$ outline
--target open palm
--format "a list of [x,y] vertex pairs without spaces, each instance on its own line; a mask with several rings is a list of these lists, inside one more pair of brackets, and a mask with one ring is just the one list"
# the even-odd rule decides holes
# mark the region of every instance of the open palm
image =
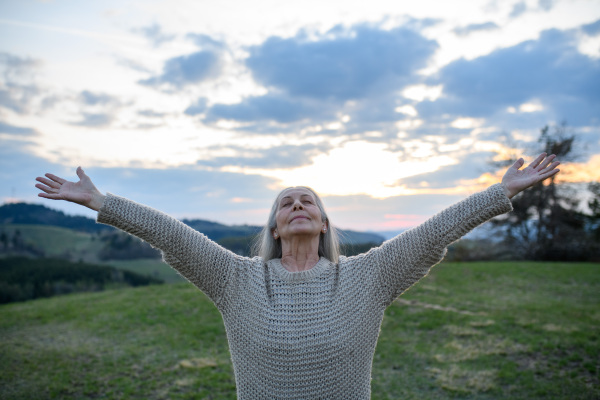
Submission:
[[561,163],[555,160],[555,155],[547,156],[547,153],[542,153],[530,164],[525,168],[521,170],[521,168],[524,164],[524,160],[521,158],[514,163],[507,171],[502,179],[507,196],[511,198],[520,192],[554,175],[560,171],[556,167]]
[[77,182],[71,182],[50,173],[45,174],[45,177],[37,177],[36,180],[41,183],[34,185],[43,192],[38,194],[39,197],[55,200],[63,200],[79,204],[90,208],[96,210],[100,208],[103,196],[84,172],[81,167],[77,167],[76,173],[80,180]]

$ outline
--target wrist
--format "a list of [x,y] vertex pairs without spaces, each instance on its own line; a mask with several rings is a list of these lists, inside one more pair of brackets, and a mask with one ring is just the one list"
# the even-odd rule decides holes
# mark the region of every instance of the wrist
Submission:
[[99,192],[91,196],[93,197],[91,199],[91,200],[87,206],[86,204],[87,207],[93,210],[98,211],[101,209],[103,204],[106,197],[105,195]]
[[506,196],[510,199],[513,197],[514,197],[514,195],[508,188],[506,184],[507,183],[502,182],[502,187]]

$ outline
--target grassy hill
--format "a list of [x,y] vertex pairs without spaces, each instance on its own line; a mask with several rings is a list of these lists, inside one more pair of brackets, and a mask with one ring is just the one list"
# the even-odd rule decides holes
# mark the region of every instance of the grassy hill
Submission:
[[[373,366],[372,399],[599,399],[600,392],[600,264],[532,263],[444,263],[387,309]],[[80,399],[84,398],[179,399],[235,399],[235,387],[221,317],[209,300],[188,283],[73,295],[0,306],[0,399]]]

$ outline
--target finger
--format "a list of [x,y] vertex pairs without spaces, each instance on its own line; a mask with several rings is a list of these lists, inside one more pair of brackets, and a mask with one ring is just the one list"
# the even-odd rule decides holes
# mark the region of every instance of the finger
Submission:
[[43,191],[48,194],[54,194],[58,193],[58,189],[43,185],[39,184],[36,184],[35,187]]
[[542,170],[546,168],[556,157],[554,154],[549,155],[551,156],[546,157],[542,163],[538,166],[538,170]]
[[58,200],[62,200],[62,197],[59,195],[55,193],[54,194],[50,193],[38,193],[38,197],[42,197],[47,199]]
[[553,170],[559,165],[560,165],[560,162],[556,161],[550,165],[540,171],[543,175],[544,174]]
[[61,186],[60,184],[56,182],[42,177],[37,177],[36,180],[50,187],[54,188],[58,188]]
[[542,153],[529,165],[531,168],[535,168],[543,161],[547,154],[546,152]]
[[559,169],[556,169],[549,171],[540,175],[540,181],[544,180],[556,174],[561,171]]
[[45,176],[54,181],[60,184],[65,184],[63,183],[68,182],[66,180],[55,175],[50,173],[46,173]]
[[524,163],[524,159],[523,158],[519,158],[510,168],[517,170],[518,170],[522,167]]

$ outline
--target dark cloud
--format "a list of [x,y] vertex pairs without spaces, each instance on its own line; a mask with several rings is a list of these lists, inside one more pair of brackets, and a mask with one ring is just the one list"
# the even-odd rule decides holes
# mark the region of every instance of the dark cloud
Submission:
[[510,18],[516,18],[520,16],[527,11],[527,6],[525,2],[526,1],[521,1],[515,4],[514,4],[512,9],[509,15]]
[[141,33],[153,43],[154,47],[158,47],[164,43],[174,40],[176,36],[174,35],[168,35],[163,32],[161,27],[155,22],[152,26],[144,27],[134,30]]
[[269,94],[262,96],[247,97],[241,103],[233,104],[214,104],[207,112],[206,122],[210,122],[221,119],[234,120],[244,122],[267,121],[269,120],[281,123],[289,123],[309,118],[315,121],[321,120],[326,117],[331,117],[332,114],[328,108],[319,102],[308,99],[299,98],[295,98],[282,94]]
[[[336,121],[343,115],[352,115],[352,121],[347,127],[356,133],[368,129],[381,129],[383,125],[400,118],[395,111],[395,93],[407,84],[413,84],[422,80],[416,73],[427,61],[438,46],[436,42],[425,38],[415,30],[404,27],[388,31],[364,25],[347,28],[338,26],[315,39],[302,30],[294,38],[271,37],[261,44],[250,48],[246,64],[257,81],[270,89],[266,95],[248,97],[236,104],[215,104],[207,108],[203,100],[191,105],[185,112],[189,115],[205,114],[204,122],[209,124],[222,119],[243,122],[243,126],[236,129],[265,133],[296,132],[308,124]],[[421,21],[421,26],[436,23],[429,21]],[[321,130],[319,134],[328,134],[327,130]]]
[[582,28],[583,32],[590,36],[595,36],[599,34],[600,34],[600,20],[598,20],[594,22],[589,24],[583,25]]
[[[254,149],[246,147],[227,146],[226,149],[235,151],[237,155],[229,157],[218,157],[203,161],[198,162],[199,165],[215,167],[232,166],[258,168],[294,168],[310,164],[315,156],[326,153],[333,147],[327,144],[304,144],[302,145],[284,145],[273,147],[266,149]],[[213,150],[218,150],[222,148],[214,147]]]
[[278,37],[271,37],[262,44],[249,48],[250,56],[245,62],[256,80],[267,87],[274,88],[291,95],[323,99],[335,99],[340,101],[362,98],[379,91],[391,91],[414,81],[416,71],[425,66],[426,62],[438,46],[435,41],[427,39],[415,31],[404,28],[398,28],[388,31],[365,26],[357,26],[350,29],[335,28],[317,40],[310,40],[300,33],[295,37],[286,39]]
[[221,56],[217,52],[211,51],[200,51],[195,53],[169,59],[165,64],[161,75],[144,80],[138,81],[138,83],[149,86],[159,86],[163,84],[169,85],[175,88],[181,88],[188,85],[198,83],[215,77],[220,74],[222,66]]
[[437,78],[430,82],[444,85],[443,97],[435,101],[426,101],[416,105],[420,116],[440,121],[440,116],[458,116],[486,117],[535,99],[540,100],[549,113],[547,117],[562,119],[566,118],[574,124],[598,123],[597,111],[600,104],[600,62],[577,51],[577,42],[573,32],[562,32],[554,29],[542,32],[539,39],[524,42],[512,47],[498,50],[473,60],[458,60],[443,68]]
[[13,125],[8,124],[0,121],[0,133],[15,135],[30,136],[38,135],[34,129],[26,127],[21,127]]
[[490,21],[484,23],[472,24],[462,27],[458,27],[453,30],[459,36],[466,36],[473,32],[480,31],[485,31],[496,30],[500,28],[496,23]]

